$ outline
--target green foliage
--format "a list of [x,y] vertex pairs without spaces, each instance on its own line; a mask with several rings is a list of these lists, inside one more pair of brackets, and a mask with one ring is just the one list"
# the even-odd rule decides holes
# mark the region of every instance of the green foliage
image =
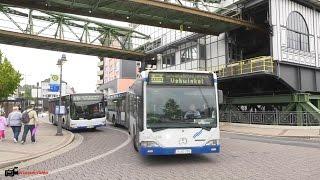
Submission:
[[21,80],[22,80],[21,75],[18,71],[15,70],[7,58],[3,56],[2,52],[0,50],[0,99],[4,99],[13,94],[19,85]]
[[26,99],[32,99],[30,100],[34,99],[32,97],[32,92],[31,88],[27,87],[26,87],[24,91],[25,91],[24,96],[22,96]]
[[168,117],[172,119],[178,119],[181,115],[181,110],[179,106],[175,101],[174,99],[170,99],[166,102],[164,112],[166,117]]

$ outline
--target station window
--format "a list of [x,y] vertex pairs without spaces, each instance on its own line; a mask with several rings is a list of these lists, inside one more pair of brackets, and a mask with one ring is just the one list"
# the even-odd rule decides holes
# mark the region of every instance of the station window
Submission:
[[181,52],[181,63],[182,63],[198,59],[198,51],[197,46],[192,46],[185,49],[182,49]]
[[175,55],[176,54],[173,53],[169,54],[163,55],[162,60],[162,64],[163,68],[170,67],[170,66],[174,66],[176,64],[175,59]]
[[288,45],[286,45],[290,48],[299,50],[309,52],[309,33],[307,25],[305,20],[301,14],[297,12],[291,12],[287,20],[287,41]]
[[201,44],[199,46],[199,59],[206,59],[206,46]]

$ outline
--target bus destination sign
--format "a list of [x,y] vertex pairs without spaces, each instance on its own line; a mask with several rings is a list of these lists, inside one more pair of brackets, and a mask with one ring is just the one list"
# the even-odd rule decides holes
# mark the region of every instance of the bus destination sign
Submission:
[[73,96],[73,101],[92,101],[101,100],[103,97],[103,95],[76,95],[78,96]]
[[213,78],[212,74],[196,73],[182,73],[174,72],[170,73],[166,72],[150,72],[149,75],[149,79],[148,84],[153,85],[169,85],[188,86],[209,86],[213,85]]

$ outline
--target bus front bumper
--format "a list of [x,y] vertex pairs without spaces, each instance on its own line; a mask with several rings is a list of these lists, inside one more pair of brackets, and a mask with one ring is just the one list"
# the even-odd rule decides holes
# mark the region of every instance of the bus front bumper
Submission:
[[161,147],[140,147],[139,149],[139,153],[142,155],[168,155],[187,154],[194,154],[213,153],[219,153],[220,151],[220,145],[214,145],[216,146],[210,145],[205,145],[207,146],[195,147],[182,147],[184,148],[178,147],[167,147],[169,148]]
[[71,129],[75,129],[73,130],[78,129],[89,129],[96,128],[104,126],[106,126],[106,124],[100,124],[100,125],[86,126],[71,126]]

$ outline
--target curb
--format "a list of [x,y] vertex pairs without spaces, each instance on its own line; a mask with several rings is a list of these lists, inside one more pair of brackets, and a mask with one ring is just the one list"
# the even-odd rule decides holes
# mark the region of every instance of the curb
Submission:
[[261,134],[247,133],[239,132],[235,131],[225,130],[220,129],[220,131],[225,132],[233,133],[243,135],[255,136],[268,137],[277,137],[292,138],[303,138],[308,139],[315,138],[320,139],[320,136],[290,136],[274,135],[265,135]]
[[294,126],[276,125],[271,125],[253,124],[238,123],[220,122],[220,123],[220,127],[225,126],[242,127],[251,128],[268,129],[274,129],[291,130],[320,130],[320,126]]
[[74,139],[75,137],[75,135],[71,132],[63,130],[69,134],[71,134],[70,138],[62,142],[58,145],[58,147],[51,149],[48,151],[43,152],[39,154],[33,156],[21,158],[22,159],[13,160],[1,163],[0,165],[0,169],[1,169],[17,164],[33,159],[37,158],[41,156],[43,156],[58,150],[63,148],[70,144]]

